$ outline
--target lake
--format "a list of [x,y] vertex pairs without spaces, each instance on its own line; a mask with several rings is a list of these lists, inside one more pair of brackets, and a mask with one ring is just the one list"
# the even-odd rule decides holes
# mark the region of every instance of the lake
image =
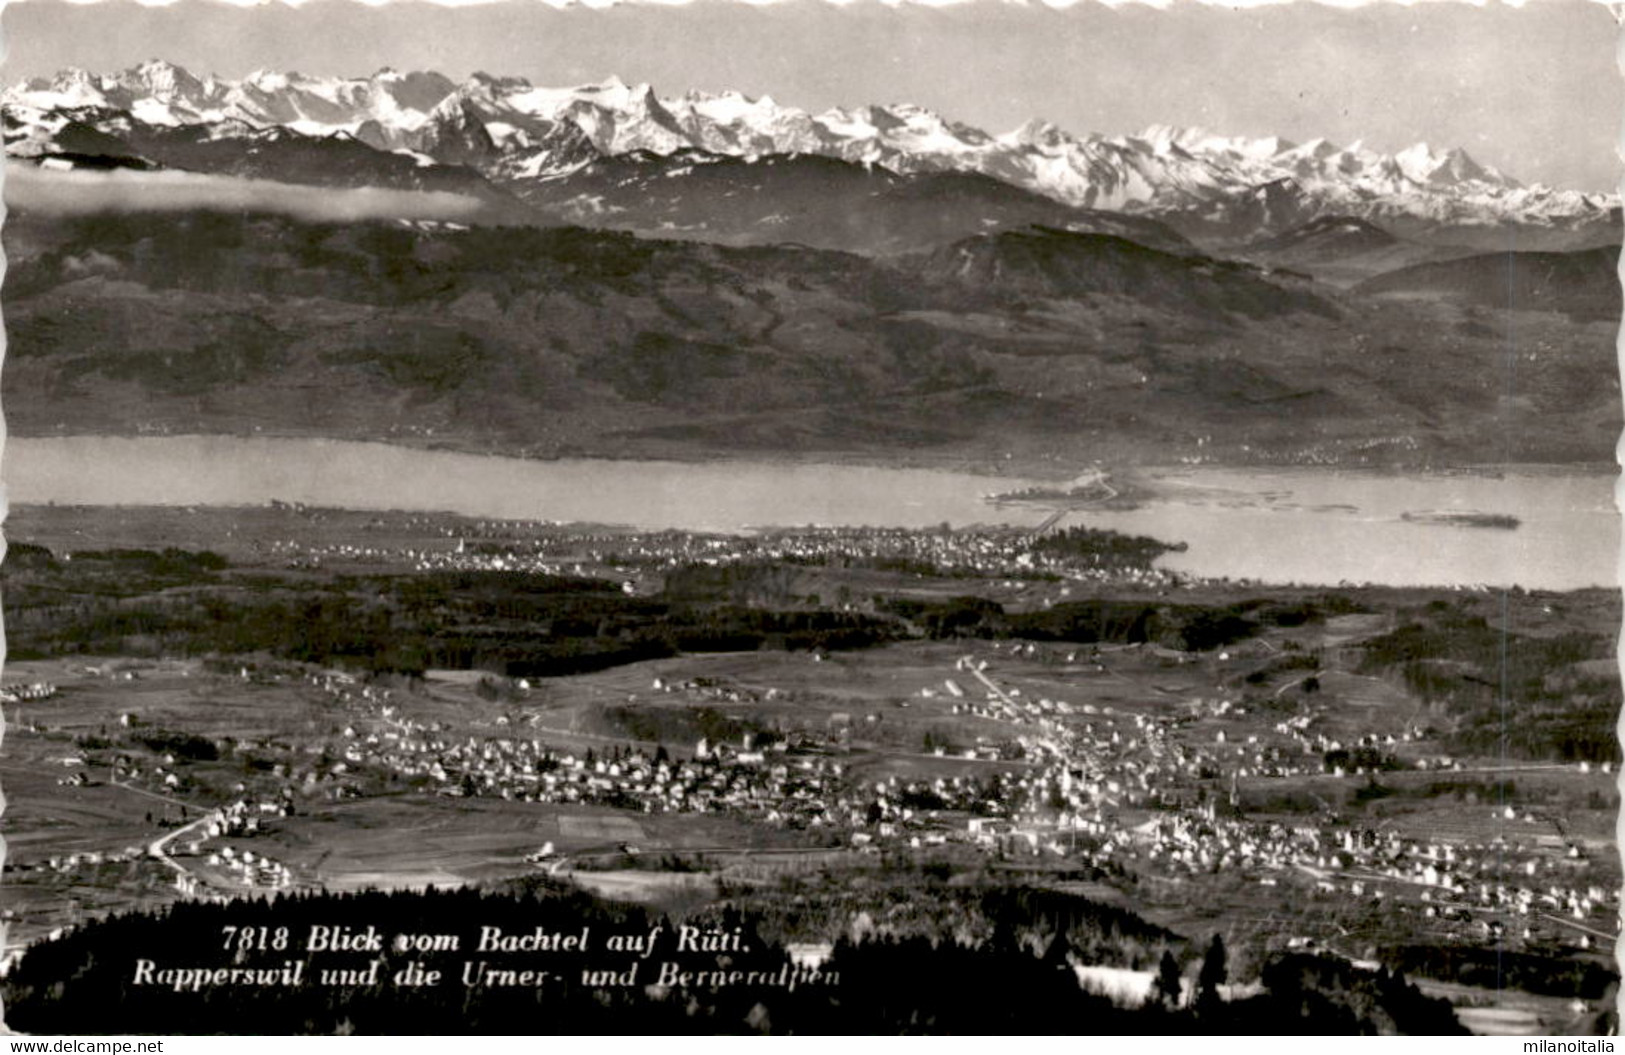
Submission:
[[[914,527],[981,524],[1038,525],[1050,512],[1037,506],[989,506],[982,496],[1032,485],[1038,481],[928,470],[782,463],[574,460],[540,461],[420,450],[372,443],[275,438],[77,436],[8,439],[2,470],[12,504],[253,505],[275,500],[360,509],[440,510],[481,517],[583,521],[705,531],[826,524]],[[1151,495],[1136,510],[1070,512],[1062,525],[1086,524],[1188,543],[1189,550],[1164,557],[1164,566],[1194,574],[1284,583],[1366,582],[1397,585],[1484,585],[1563,589],[1615,584],[1621,544],[1612,473],[1529,469],[1496,476],[1473,474],[1388,474],[1324,469],[1194,469],[1136,470]],[[1516,530],[1469,526],[1451,517],[1466,514],[1516,517]]]

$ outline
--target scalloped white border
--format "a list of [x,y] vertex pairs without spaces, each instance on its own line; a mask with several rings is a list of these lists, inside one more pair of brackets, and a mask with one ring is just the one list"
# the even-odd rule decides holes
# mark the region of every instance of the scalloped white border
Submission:
[[[1277,6],[1299,3],[1346,9],[1382,3],[1411,7],[1421,4],[1455,3],[1482,8],[1496,6],[1521,8],[1543,0],[349,0],[370,7],[380,7],[392,2],[415,2],[444,7],[481,6],[504,3],[533,3],[557,9],[577,8],[600,9],[623,5],[680,6],[703,2],[741,3],[752,7],[805,2],[817,2],[844,8],[867,2],[887,7],[920,6],[932,8],[962,6],[977,3],[994,3],[1019,7],[1044,7],[1061,10],[1088,4],[1114,8],[1144,6],[1160,10],[1192,5],[1232,9]],[[312,0],[209,0],[231,6],[248,8],[278,5],[300,8]],[[172,6],[181,0],[63,0],[76,5],[87,5],[106,2],[134,2],[143,6],[160,7]],[[1625,0],[1589,0],[1619,10]],[[24,3],[28,0],[0,0],[0,9],[7,4]]]
[[[537,3],[557,9],[574,8],[600,9],[627,4],[682,6],[697,2],[729,2],[755,6],[814,1],[842,8],[859,3],[876,3],[889,7],[913,6],[948,7],[974,3],[1000,3],[1019,7],[1039,6],[1062,10],[1090,2],[1111,8],[1140,5],[1164,11],[1179,4],[1236,8],[1274,6],[1293,3],[1313,3],[1336,8],[1355,8],[1383,2],[1409,7],[1422,3],[1459,3],[1482,8],[1497,4],[1518,9],[1541,0],[349,0],[368,6],[382,6],[391,2],[421,2],[447,8],[503,3]],[[1625,0],[1589,0],[1609,7],[1621,29],[1615,44],[1620,77],[1625,78]],[[1625,875],[1625,768],[1622,764],[1617,773],[1622,806],[1616,816],[1616,848]],[[297,9],[310,0],[207,0],[239,7],[258,7],[279,4]],[[0,561],[6,552],[5,522],[10,512],[4,481],[0,479]],[[1625,321],[1623,317],[1615,345],[1625,403]],[[180,0],[65,0],[80,5],[108,2],[133,2],[144,6],[169,7]],[[1625,535],[1622,531],[1616,577],[1625,595]],[[3,600],[0,596],[0,673],[3,677],[6,648]],[[1625,626],[1623,622],[1616,650],[1621,679],[1625,683]],[[1625,476],[1616,479],[1615,508],[1625,517]],[[2,368],[7,348],[3,305],[0,301],[0,364]],[[0,230],[6,215],[3,197],[6,163],[0,154]],[[1625,942],[1615,941],[1615,960],[1625,978]],[[8,949],[9,925],[0,918],[0,956]],[[3,455],[7,435],[3,407],[0,398],[0,459]],[[1623,120],[1615,156],[1625,164],[1625,124]],[[1623,985],[1615,997],[1620,1020],[1625,1022],[1625,989]],[[1616,462],[1625,469],[1625,437],[1623,433],[1616,446]],[[9,56],[9,45],[0,22],[0,64]],[[1615,725],[1618,737],[1625,748],[1625,712],[1623,708]],[[3,872],[8,846],[0,833],[0,868]],[[0,1000],[0,1035],[12,1034],[4,1021],[4,1004]],[[0,748],[7,726],[4,709],[0,706]],[[1617,270],[1625,290],[1625,254],[1623,250]],[[0,283],[7,271],[4,250],[0,244]],[[28,0],[0,0],[0,14],[8,4],[23,3]],[[1625,198],[1625,173],[1622,169],[1618,191]],[[8,804],[0,786],[0,817]],[[1622,895],[1620,917],[1625,928],[1625,899]]]
[[[4,527],[9,515],[9,498],[3,479],[0,479],[0,562],[4,559],[7,543]],[[3,154],[0,150],[0,229],[2,231],[7,212],[4,202],[4,188],[7,163]],[[4,598],[0,595],[0,677],[2,677],[7,653],[4,626]],[[0,303],[0,368],[3,368],[8,345],[4,319],[3,303]],[[9,923],[0,918],[0,958],[9,954]],[[0,401],[0,458],[2,458],[7,436],[2,401]],[[0,64],[10,56],[9,43],[0,27]],[[4,835],[0,833],[0,874],[2,876],[8,851]],[[5,1005],[0,1000],[0,1035],[12,1033],[5,1023]],[[7,263],[3,245],[0,245],[0,283],[4,279]],[[4,709],[0,706],[0,747],[3,747],[6,725]],[[7,804],[2,787],[0,790],[0,816],[3,816]],[[7,0],[0,0],[1,15]],[[0,904],[4,903],[2,890],[0,892]]]

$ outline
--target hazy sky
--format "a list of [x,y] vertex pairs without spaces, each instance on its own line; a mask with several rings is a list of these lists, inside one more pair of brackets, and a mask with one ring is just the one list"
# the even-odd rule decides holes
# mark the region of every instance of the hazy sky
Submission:
[[1622,94],[1616,64],[1616,25],[1607,7],[1589,0],[1532,0],[1522,8],[1454,3],[1376,4],[1350,9],[1305,2],[1239,9],[1177,1],[1164,11],[1136,4],[1113,8],[1088,0],[1066,9],[983,0],[942,7],[860,0],[840,7],[817,0],[791,0],[769,5],[702,0],[684,6],[632,3],[598,9],[513,0],[460,8],[401,1],[371,7],[351,0],[313,0],[296,9],[276,2],[243,8],[211,0],[180,0],[168,6],[27,0],[5,6],[6,79],[15,80],[74,64],[102,72],[161,56],[195,71],[234,76],[262,67],[316,74],[364,74],[382,66],[438,69],[455,77],[480,69],[557,85],[599,80],[614,73],[674,95],[689,87],[735,88],[815,110],[836,104],[911,101],[998,133],[1038,116],[1076,132],[1128,133],[1154,123],[1198,125],[1229,134],[1324,137],[1392,150],[1419,140],[1460,147],[1519,178],[1593,190],[1615,188]]

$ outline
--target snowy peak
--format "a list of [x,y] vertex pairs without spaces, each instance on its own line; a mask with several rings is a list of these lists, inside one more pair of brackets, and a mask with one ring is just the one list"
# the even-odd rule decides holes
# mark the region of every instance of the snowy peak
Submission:
[[241,88],[248,89],[264,94],[272,94],[291,90],[305,79],[296,72],[283,72],[262,69],[251,72],[238,83]]
[[206,93],[202,82],[186,70],[166,61],[154,59],[141,64],[113,77],[114,82],[129,91],[153,95],[168,95],[191,99],[201,99]]
[[6,92],[6,101],[20,103],[44,110],[59,108],[106,107],[109,101],[102,90],[101,78],[76,68],[67,68],[48,78],[35,78]]
[[1239,165],[1266,166],[1293,177],[1329,178],[1346,177],[1407,181],[1419,187],[1441,187],[1469,183],[1511,189],[1520,185],[1492,168],[1480,164],[1459,148],[1439,151],[1421,142],[1390,156],[1368,149],[1360,141],[1344,148],[1319,137],[1300,145],[1276,136],[1254,138],[1219,136],[1202,129],[1189,129],[1160,125],[1150,127],[1127,142],[1140,142],[1158,154],[1178,154]]
[[1437,152],[1425,143],[1418,143],[1395,154],[1394,160],[1405,177],[1421,185],[1446,186],[1474,182],[1510,187],[1519,185],[1493,169],[1479,163],[1459,147]]
[[1003,141],[1014,146],[1053,150],[1071,138],[1059,127],[1047,121],[1035,118],[1029,120],[1011,132],[1002,137]]

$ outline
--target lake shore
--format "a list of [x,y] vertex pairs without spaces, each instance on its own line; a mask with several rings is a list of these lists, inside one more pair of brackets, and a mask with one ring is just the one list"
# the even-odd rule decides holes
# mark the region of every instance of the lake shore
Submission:
[[1188,470],[1327,471],[1359,473],[1492,476],[1502,472],[1617,473],[1620,467],[1612,461],[1474,462],[1410,456],[1392,450],[1389,457],[1372,458],[1367,450],[1349,452],[1345,458],[1293,457],[1265,451],[1230,451],[1223,454],[1192,455],[1177,449],[1126,443],[1104,448],[1086,459],[1021,450],[999,451],[954,446],[863,449],[808,447],[796,449],[738,448],[662,443],[657,448],[599,441],[576,445],[493,450],[488,438],[410,429],[392,433],[365,432],[344,436],[295,428],[263,428],[195,432],[167,429],[104,428],[94,432],[19,428],[12,424],[7,440],[66,440],[96,437],[135,439],[183,439],[210,436],[228,440],[275,440],[370,444],[431,453],[505,458],[544,463],[584,461],[623,462],[667,462],[689,465],[738,463],[788,465],[824,465],[931,471],[984,476],[992,480],[1025,479],[1056,487],[1093,472],[1107,472],[1114,480],[1149,487],[1163,474]]

